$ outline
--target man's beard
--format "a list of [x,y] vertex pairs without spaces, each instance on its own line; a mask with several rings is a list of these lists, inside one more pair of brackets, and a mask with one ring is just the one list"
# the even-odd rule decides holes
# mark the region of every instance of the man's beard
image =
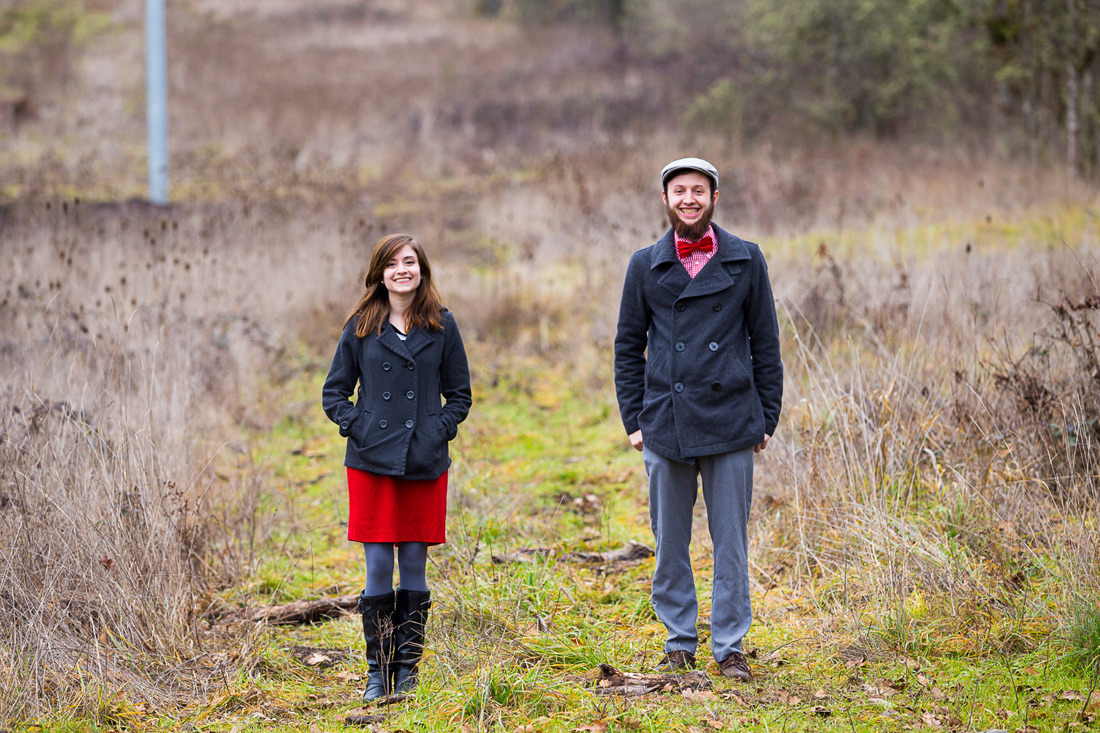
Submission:
[[711,202],[701,211],[699,216],[694,223],[688,224],[683,221],[677,211],[666,204],[667,214],[671,225],[679,238],[693,242],[698,240],[707,233],[711,223],[715,203],[712,197]]

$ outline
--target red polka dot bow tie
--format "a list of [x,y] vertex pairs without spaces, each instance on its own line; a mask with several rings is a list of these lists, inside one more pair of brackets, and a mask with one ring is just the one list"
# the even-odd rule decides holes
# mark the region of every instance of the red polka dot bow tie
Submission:
[[686,257],[695,251],[706,252],[712,251],[713,247],[713,238],[708,234],[697,242],[677,241],[677,251],[680,258]]

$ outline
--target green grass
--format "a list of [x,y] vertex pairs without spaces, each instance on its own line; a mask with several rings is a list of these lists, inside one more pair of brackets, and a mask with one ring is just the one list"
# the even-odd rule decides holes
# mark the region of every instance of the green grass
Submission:
[[1068,645],[1067,657],[1083,671],[1094,676],[1100,675],[1100,605],[1096,602],[1081,601],[1077,607],[1074,622],[1068,630]]
[[[1100,696],[1093,692],[1100,624],[1095,609],[1083,607],[1078,624],[1061,637],[1034,612],[1013,611],[1011,604],[951,609],[932,589],[861,606],[825,582],[814,595],[782,585],[754,596],[756,623],[746,642],[757,678],[747,687],[719,678],[705,650],[710,630],[702,623],[700,661],[714,682],[714,690],[692,699],[670,694],[633,698],[601,697],[592,692],[597,666],[604,661],[625,671],[650,671],[660,654],[664,632],[648,602],[652,559],[614,569],[565,562],[560,554],[577,549],[608,549],[631,539],[649,541],[640,458],[628,448],[606,391],[594,398],[586,376],[522,362],[475,388],[475,412],[455,446],[455,499],[450,508],[450,542],[432,552],[429,576],[436,599],[420,691],[406,703],[371,710],[387,715],[379,730],[607,730],[896,731],[925,728],[1064,731],[1096,714]],[[208,700],[157,712],[118,707],[99,727],[60,715],[43,730],[188,729],[217,731],[343,729],[343,718],[358,707],[365,672],[358,617],[350,616],[311,627],[266,629],[257,635],[240,672],[214,683]],[[330,585],[353,593],[361,581],[360,550],[343,539],[339,526],[344,510],[341,442],[316,405],[321,376],[315,374],[286,388],[302,409],[278,422],[271,434],[252,436],[252,463],[269,474],[267,508],[280,514],[250,581],[224,593],[229,602],[254,604],[313,597]],[[294,645],[346,650],[349,658],[329,668],[309,667],[285,651]],[[537,545],[558,553],[526,563],[495,564],[490,555]],[[710,610],[706,550],[695,548],[703,614]],[[593,509],[558,497],[595,496]],[[1049,571],[1031,566],[1027,571],[1040,579]],[[950,519],[960,511],[952,506],[938,515]]]

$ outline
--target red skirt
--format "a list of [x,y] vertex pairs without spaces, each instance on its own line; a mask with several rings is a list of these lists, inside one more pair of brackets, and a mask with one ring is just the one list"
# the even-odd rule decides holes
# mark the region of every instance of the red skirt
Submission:
[[349,541],[395,543],[412,541],[430,544],[445,543],[446,498],[448,481],[447,471],[435,480],[410,480],[399,477],[379,475],[347,467],[349,502],[348,537]]

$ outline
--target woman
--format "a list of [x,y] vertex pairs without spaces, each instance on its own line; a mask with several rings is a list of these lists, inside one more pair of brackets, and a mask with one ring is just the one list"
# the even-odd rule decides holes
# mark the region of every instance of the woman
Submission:
[[[349,497],[348,539],[363,543],[366,562],[366,584],[358,603],[362,617],[369,671],[364,701],[411,690],[416,684],[431,596],[425,578],[428,546],[444,542],[449,441],[455,438],[458,424],[467,417],[472,400],[467,360],[459,331],[452,314],[443,307],[424,249],[410,235],[394,234],[382,238],[374,248],[365,282],[366,291],[348,315],[323,391],[323,408],[347,440],[346,461]],[[399,569],[399,589],[392,588],[395,544]]]

